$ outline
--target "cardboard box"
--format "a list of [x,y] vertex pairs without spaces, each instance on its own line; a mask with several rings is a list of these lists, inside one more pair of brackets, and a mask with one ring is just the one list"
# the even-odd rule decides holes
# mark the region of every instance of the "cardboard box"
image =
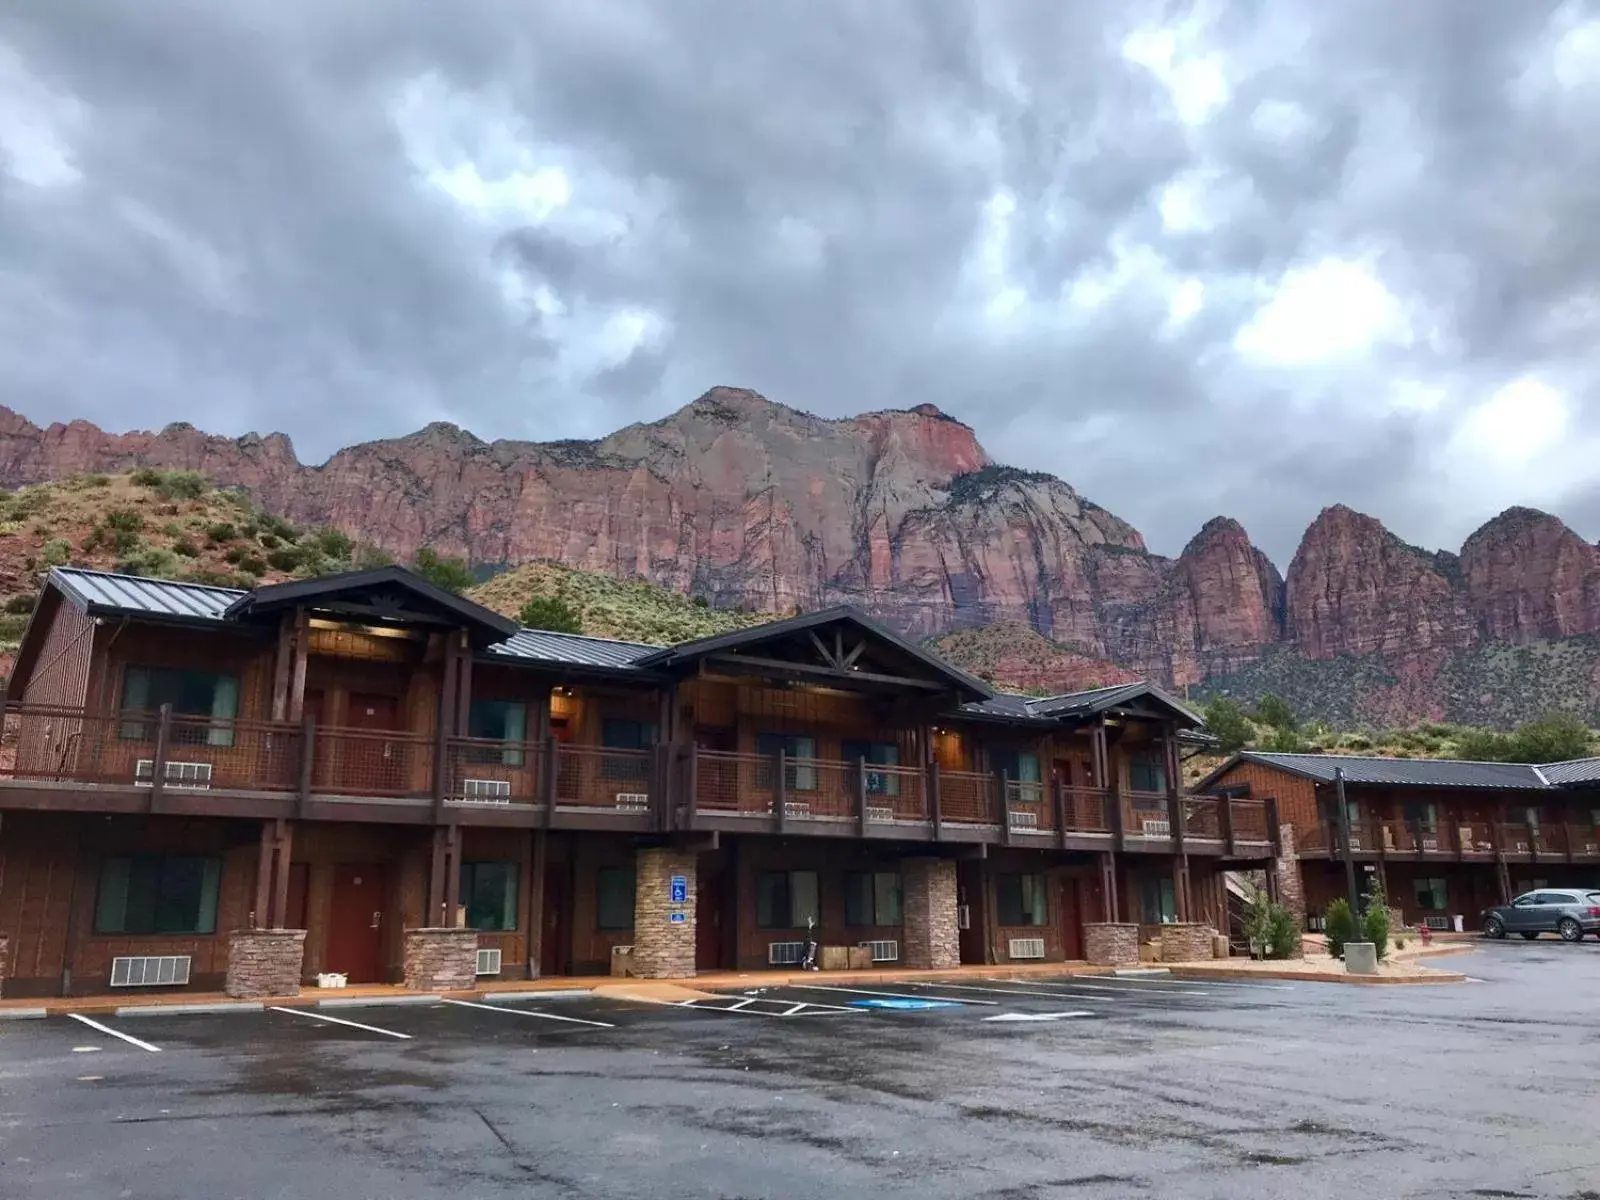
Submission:
[[848,954],[848,969],[853,970],[861,970],[870,969],[872,965],[872,953],[870,947],[849,947]]
[[850,968],[849,954],[851,948],[842,946],[825,946],[820,949],[820,968],[825,971],[844,971]]

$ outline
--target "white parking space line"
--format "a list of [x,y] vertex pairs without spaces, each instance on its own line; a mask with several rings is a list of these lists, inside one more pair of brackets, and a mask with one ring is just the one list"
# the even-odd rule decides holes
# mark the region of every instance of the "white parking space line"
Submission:
[[[1069,996],[1058,991],[1048,991],[997,986],[963,985],[944,983],[917,983],[912,986],[925,987],[936,987],[952,991],[973,991],[985,994],[1028,996],[1055,999],[1065,999]],[[1079,999],[1109,1002],[1109,997],[1091,994],[1084,994]],[[987,1003],[979,1001],[968,1001],[972,1003]]]
[[[699,998],[675,1002],[675,1006],[705,1011],[742,1015],[759,1015],[773,1017],[800,1017],[818,1015],[855,1014],[861,1010],[841,1006],[758,997],[735,1001],[731,1004]],[[769,1008],[758,1007],[763,1005],[773,1006]]]
[[491,1004],[445,999],[440,1003],[455,1006],[554,1021],[603,1028],[616,1028],[614,1024],[605,1022],[552,1014],[540,1011],[495,1004]]
[[1110,990],[1131,990],[1142,989],[1159,991],[1164,987],[1178,987],[1207,989],[1282,990],[1293,990],[1294,984],[1200,979],[1118,977],[1102,976],[1097,978],[1106,982],[1099,985]]
[[1091,1012],[1078,1010],[1076,1011],[1061,1011],[1042,1013],[1002,1013],[985,1016],[979,1019],[984,1022],[1043,1023],[1066,1019],[1094,1016]]
[[[1029,986],[1069,989],[1075,992],[1121,994],[1128,995],[1137,994],[1136,990],[1098,984],[1070,983],[1039,980],[1029,980]],[[1206,996],[1208,992],[1198,989],[1145,989],[1144,995]],[[995,980],[996,983],[1008,984],[1013,981]]]
[[937,1000],[966,1005],[978,1005],[999,1006],[999,1001],[987,1001],[951,996],[934,996],[871,990],[860,988],[818,985],[804,985],[792,984],[787,986],[792,990],[806,990],[859,995],[884,998],[918,1000]]
[[412,1035],[327,1015],[323,1013],[284,1007],[272,1006],[268,1010],[302,1018],[354,1028],[387,1036],[401,1040],[412,1040]]
[[69,1017],[103,1033],[121,1040],[148,1052],[157,1053],[161,1052],[161,1048],[150,1043],[117,1030],[80,1014],[70,1013]]

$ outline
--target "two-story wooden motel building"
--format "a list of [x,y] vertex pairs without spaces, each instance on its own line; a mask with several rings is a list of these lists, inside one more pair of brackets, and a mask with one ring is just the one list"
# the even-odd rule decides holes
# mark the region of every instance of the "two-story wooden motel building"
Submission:
[[[1536,765],[1481,762],[1256,752],[1239,753],[1197,785],[1197,790],[1240,798],[1272,796],[1282,814],[1285,860],[1297,858],[1305,909],[1313,916],[1347,892],[1346,857],[1357,864],[1358,887],[1364,895],[1381,878],[1389,907],[1401,909],[1408,924],[1453,929],[1459,916],[1465,929],[1476,929],[1481,910],[1541,887],[1600,887],[1600,758]],[[1337,820],[1342,795],[1348,825]]]
[[1277,827],[1265,801],[1190,797],[1179,790],[1179,736],[1199,718],[1159,689],[1138,684],[1040,700],[1000,693],[847,607],[666,648],[530,630],[395,567],[241,591],[69,569],[52,571],[25,636],[7,697],[0,774],[0,954],[6,995],[78,994],[151,984],[274,995],[323,973],[423,987],[609,971],[614,949],[628,945],[635,973],[662,978],[795,963],[812,917],[820,944],[869,947],[874,960],[922,967],[1127,956],[1141,923],[1215,924],[1225,919],[1224,868],[1273,860]]

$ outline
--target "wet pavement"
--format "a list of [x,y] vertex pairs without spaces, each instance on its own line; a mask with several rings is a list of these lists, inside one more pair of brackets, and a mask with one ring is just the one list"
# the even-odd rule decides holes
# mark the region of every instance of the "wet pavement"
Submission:
[[0,1023],[0,1195],[9,1200],[76,1198],[652,1197],[891,1197],[1050,1200],[1057,1197],[1528,1197],[1600,1200],[1600,943],[1493,943],[1449,962],[1480,982],[1454,986],[1363,988],[1296,982],[1077,980],[750,990],[687,1006],[652,1006],[584,999],[95,1018]]

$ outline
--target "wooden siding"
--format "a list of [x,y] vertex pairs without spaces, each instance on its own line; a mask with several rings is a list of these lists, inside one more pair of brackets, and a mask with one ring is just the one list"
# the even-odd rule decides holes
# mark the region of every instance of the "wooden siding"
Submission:
[[1314,781],[1264,764],[1246,761],[1237,763],[1211,784],[1211,791],[1247,785],[1252,799],[1276,798],[1280,823],[1293,825],[1298,840],[1303,831],[1318,829],[1322,821]]
[[[62,601],[54,590],[46,590],[44,603],[34,620],[34,624],[45,623],[46,627],[30,676],[22,693],[7,698],[37,705],[83,706],[88,703],[88,687],[94,640],[94,620],[72,604]],[[30,630],[31,636],[39,637],[38,630]]]

